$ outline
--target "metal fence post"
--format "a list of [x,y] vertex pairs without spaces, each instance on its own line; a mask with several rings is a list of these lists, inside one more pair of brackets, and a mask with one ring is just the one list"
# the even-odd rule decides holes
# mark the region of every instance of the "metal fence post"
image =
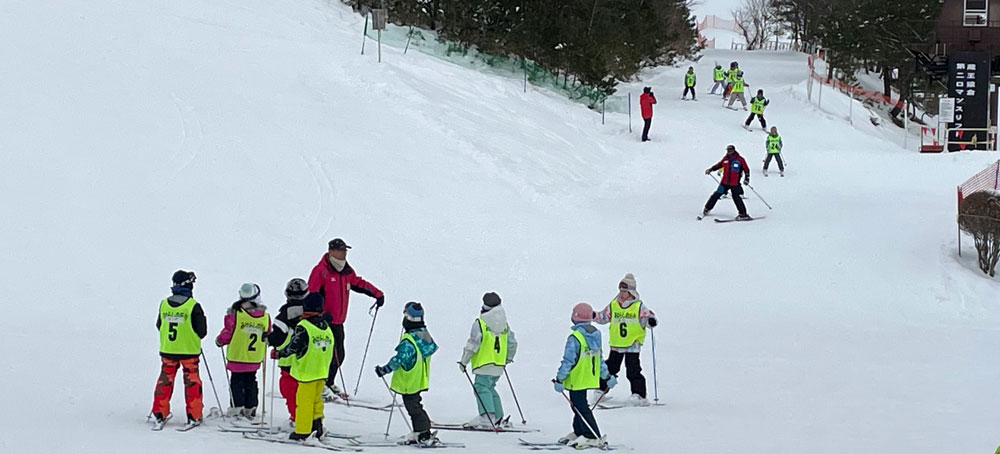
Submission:
[[629,132],[632,133],[632,121],[631,100],[631,94],[629,91],[628,96],[628,108],[629,128]]
[[365,46],[366,38],[368,23],[368,12],[366,12],[365,17],[365,21],[363,33],[363,39],[361,51],[361,55],[364,55]]

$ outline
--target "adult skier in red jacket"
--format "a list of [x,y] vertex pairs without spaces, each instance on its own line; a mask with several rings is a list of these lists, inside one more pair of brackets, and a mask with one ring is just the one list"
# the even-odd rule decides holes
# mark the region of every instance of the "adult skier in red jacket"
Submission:
[[745,175],[743,179],[743,184],[750,184],[750,169],[743,157],[739,155],[734,145],[728,145],[726,155],[717,163],[705,171],[706,176],[719,169],[723,169],[723,175],[719,186],[716,191],[712,193],[705,206],[702,215],[707,216],[721,197],[726,193],[730,191],[739,214],[735,219],[739,220],[748,220],[753,219],[746,213],[746,207],[742,199],[743,191],[740,181],[741,175]]
[[369,282],[357,275],[346,259],[347,251],[350,247],[341,238],[335,238],[328,243],[329,249],[312,271],[308,281],[308,292],[323,295],[323,308],[330,318],[330,327],[334,335],[335,345],[334,359],[331,363],[323,394],[325,399],[331,400],[334,395],[341,393],[335,384],[335,376],[345,357],[344,340],[344,323],[346,319],[349,300],[349,291],[354,291],[375,298],[375,306],[380,308],[384,303],[384,295],[382,291]]
[[657,103],[654,93],[651,91],[651,87],[644,87],[643,92],[639,99],[641,114],[644,121],[644,126],[642,134],[642,142],[649,141],[648,134],[650,127],[653,114],[653,104]]

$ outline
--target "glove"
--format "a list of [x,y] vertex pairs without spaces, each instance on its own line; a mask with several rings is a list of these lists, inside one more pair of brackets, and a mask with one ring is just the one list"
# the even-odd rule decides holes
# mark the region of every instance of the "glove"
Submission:
[[272,349],[270,354],[270,358],[275,359],[279,358],[278,357],[277,349]]
[[559,393],[562,393],[564,390],[564,388],[563,383],[557,380],[553,380],[554,390]]
[[460,361],[458,362],[457,362],[459,369],[462,373],[466,373],[467,368],[465,364]]
[[382,377],[387,374],[391,372],[391,370],[386,367],[380,366],[376,365],[378,366],[375,366],[375,372],[378,377]]
[[711,173],[711,169],[706,169],[705,172],[706,175],[709,175]]
[[652,328],[657,326],[658,322],[656,318],[649,318],[647,322],[648,326]]
[[379,296],[381,297],[377,297],[375,303],[376,307],[381,308],[384,304],[385,300],[384,296]]
[[224,344],[217,338],[215,341],[215,345],[220,348],[224,346]]
[[743,182],[744,185],[749,185],[750,181],[749,178],[745,178]]
[[609,390],[615,387],[617,383],[618,380],[616,375],[612,375],[608,378],[607,383],[607,385]]

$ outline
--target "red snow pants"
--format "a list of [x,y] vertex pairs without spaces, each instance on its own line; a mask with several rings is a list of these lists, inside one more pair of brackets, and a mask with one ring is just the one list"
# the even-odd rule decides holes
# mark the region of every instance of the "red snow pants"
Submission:
[[291,421],[295,421],[296,405],[296,395],[298,386],[298,382],[291,376],[289,371],[284,368],[281,368],[279,383],[280,394],[284,397]]
[[202,418],[203,405],[202,394],[202,382],[199,375],[199,357],[196,357],[180,360],[161,357],[161,372],[155,388],[152,412],[164,417],[170,414],[170,401],[173,391],[175,378],[178,368],[182,367],[185,392],[186,410],[187,416],[192,419],[198,420]]

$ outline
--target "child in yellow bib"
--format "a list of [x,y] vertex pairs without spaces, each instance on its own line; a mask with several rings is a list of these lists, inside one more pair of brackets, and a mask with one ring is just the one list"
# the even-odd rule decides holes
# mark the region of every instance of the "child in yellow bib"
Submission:
[[[657,323],[656,315],[639,299],[634,276],[630,272],[619,282],[619,293],[597,316],[595,321],[599,324],[609,324],[609,343],[611,350],[607,360],[608,369],[611,375],[617,375],[624,361],[632,394],[629,399],[628,404],[638,406],[648,406],[646,382],[641,369],[640,353],[646,337],[646,329],[655,327]],[[591,397],[594,401],[601,399],[604,393],[609,391],[604,381],[600,389]]]
[[259,401],[258,394],[257,372],[266,354],[266,337],[270,331],[270,318],[265,307],[260,300],[260,287],[253,283],[243,283],[239,290],[239,299],[228,309],[224,319],[224,327],[216,338],[216,345],[220,347],[226,346],[226,369],[231,372],[230,385],[231,406],[227,413],[227,417],[254,419]]
[[329,324],[323,313],[323,298],[317,293],[309,293],[304,299],[302,305],[302,314],[299,321],[294,328],[287,345],[278,351],[278,358],[291,357],[290,375],[298,382],[296,393],[295,430],[289,437],[294,440],[304,440],[314,433],[318,439],[324,435],[323,420],[324,405],[322,393],[333,357],[335,347],[333,334]]
[[431,420],[422,406],[421,393],[429,388],[430,357],[437,351],[437,346],[427,329],[424,320],[424,311],[420,302],[409,302],[404,306],[402,323],[404,332],[396,348],[396,353],[385,366],[375,366],[376,376],[383,377],[389,373],[393,373],[390,388],[402,396],[403,403],[412,421],[412,432],[402,440],[399,444],[419,444],[429,448],[441,442],[431,431]]
[[574,411],[573,431],[558,440],[559,443],[582,449],[594,447],[605,448],[607,443],[597,424],[590,406],[587,401],[587,391],[598,388],[602,381],[606,381],[609,388],[614,388],[618,378],[610,374],[607,366],[602,358],[601,332],[591,323],[596,315],[588,303],[581,302],[574,307],[570,319],[574,323],[571,333],[566,342],[560,366],[553,381],[555,391],[561,393],[569,390],[569,398]]
[[513,332],[508,325],[505,310],[501,305],[501,299],[496,293],[490,292],[483,295],[483,304],[480,310],[480,316],[473,322],[469,338],[464,348],[462,357],[458,363],[461,372],[466,373],[467,367],[471,362],[472,371],[475,376],[474,388],[477,395],[478,416],[466,424],[467,427],[480,428],[491,428],[495,425],[509,426],[509,421],[505,420],[501,400],[495,388],[500,376],[504,375],[506,365],[512,361],[516,353],[517,343]]

